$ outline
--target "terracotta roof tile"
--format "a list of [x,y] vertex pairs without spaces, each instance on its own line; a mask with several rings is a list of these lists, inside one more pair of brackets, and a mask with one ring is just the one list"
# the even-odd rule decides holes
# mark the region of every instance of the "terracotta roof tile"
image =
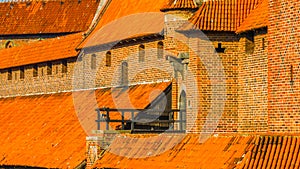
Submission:
[[[63,93],[5,98],[0,98],[0,137],[0,166],[8,166],[6,165],[19,166],[44,167],[49,168],[74,168],[82,162],[86,158],[85,153],[85,142],[86,135],[78,119],[83,118],[82,125],[89,123],[90,129],[96,129],[95,116],[96,114],[89,99],[96,95],[99,107],[108,106],[114,109],[115,105],[112,100],[112,96],[117,94],[116,104],[121,104],[122,107],[126,108],[128,102],[124,101],[126,96],[132,97],[132,101],[137,108],[144,108],[152,101],[149,98],[153,90],[159,89],[163,90],[171,83],[167,83],[147,84],[132,86],[128,88],[104,89],[99,89],[95,91],[80,91],[73,93]],[[81,97],[85,101],[78,110],[83,113],[76,114],[75,112],[73,96]],[[156,93],[153,97],[157,97],[160,93]]]
[[12,165],[29,166],[53,168],[73,168],[80,164],[85,158],[85,139],[86,135],[78,122],[75,112],[72,108],[72,99],[68,99],[71,95],[68,93],[63,93],[61,94],[20,97],[0,99],[0,113],[1,129],[0,152],[1,156],[0,165]]
[[[154,168],[234,168],[237,162],[250,147],[250,144],[254,137],[248,136],[249,137],[237,136],[226,136],[212,137],[202,144],[199,141],[199,135],[194,134],[180,135],[181,134],[175,135],[163,134],[159,136],[153,136],[149,139],[148,135],[131,135],[128,137],[117,137],[110,146],[108,151],[100,158],[94,166],[96,168],[149,168],[147,167]],[[144,158],[129,158],[124,155],[128,155],[132,154],[136,154],[135,156],[146,157]],[[148,139],[136,139],[136,137],[148,137]],[[156,147],[160,144],[160,149]],[[126,153],[122,151],[126,149]],[[162,148],[164,151],[160,151]],[[151,155],[148,153],[151,152]]]
[[199,29],[209,31],[236,31],[237,28],[243,21],[248,15],[258,2],[260,0],[210,0],[203,2],[199,9],[190,20],[191,23],[183,25],[179,30]]
[[79,32],[86,31],[89,27],[93,19],[97,9],[100,1],[90,0],[81,0],[81,2],[72,0],[67,0],[63,1],[33,1],[4,3],[0,3],[0,35],[31,34],[36,34],[74,32]]
[[[86,44],[87,42],[92,41],[92,39],[98,30],[99,31],[105,25],[113,21],[129,15],[142,13],[151,12],[160,12],[160,9],[169,1],[167,0],[156,0],[155,3],[151,0],[138,0],[140,1],[134,0],[113,0],[110,2],[111,1],[106,2],[109,3],[107,8],[103,10],[104,14],[103,14],[94,30],[92,32],[78,48],[83,48]],[[135,32],[141,28],[137,26],[134,26],[132,32]],[[122,26],[117,29],[121,30]],[[111,34],[112,33],[117,30],[113,30],[115,31],[111,31]],[[140,31],[136,32],[138,33],[140,33]],[[146,33],[148,32],[143,32]],[[135,34],[130,34],[133,35]],[[123,39],[118,39],[121,40]]]
[[236,32],[239,33],[244,32],[250,30],[251,30],[268,26],[269,22],[268,15],[268,0],[263,0],[256,8],[251,11],[249,15],[237,30]]
[[299,168],[300,161],[299,152],[300,140],[299,136],[260,136],[262,137],[257,137],[255,142],[253,143],[253,147],[247,152],[243,160],[237,167],[241,169],[272,168]]
[[[112,22],[111,22],[103,27],[100,31],[94,33],[90,39],[90,41],[86,43],[85,47],[89,47],[106,44],[111,43],[116,43],[122,40],[154,34],[159,34],[163,32],[164,26],[164,14],[162,13],[140,13],[142,14],[138,14],[130,16],[126,16]],[[127,24],[130,23],[132,24]]]
[[169,0],[169,2],[160,10],[164,11],[174,9],[172,10],[177,9],[197,9],[198,7],[196,3],[195,4],[194,0]]
[[0,64],[0,69],[25,65],[54,60],[73,57],[77,56],[78,52],[75,50],[76,46],[80,43],[83,38],[82,33],[75,34],[49,39],[43,40],[38,42],[34,42],[17,47],[5,49],[0,50],[0,54],[2,57]]

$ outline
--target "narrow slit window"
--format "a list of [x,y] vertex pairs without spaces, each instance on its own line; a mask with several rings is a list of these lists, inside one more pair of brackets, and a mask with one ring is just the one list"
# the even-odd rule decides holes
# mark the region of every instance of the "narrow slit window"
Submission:
[[20,67],[20,79],[24,79],[25,78],[24,67]]
[[52,75],[52,64],[53,63],[49,62],[47,64],[47,75]]
[[8,69],[7,79],[10,80],[12,80],[12,69]]
[[91,59],[91,69],[96,69],[96,55],[94,54],[92,54]]
[[144,62],[145,60],[145,46],[144,45],[140,45],[139,48],[139,62]]
[[262,38],[262,50],[265,50],[265,38]]
[[111,53],[109,50],[106,54],[106,66],[110,67],[111,65]]
[[64,60],[62,62],[62,73],[67,73],[67,62],[68,61]]
[[123,63],[122,61],[121,72],[121,84],[125,86],[128,85],[128,63],[124,61]]
[[33,77],[37,77],[38,75],[38,66],[37,65],[33,65]]
[[159,43],[158,41],[157,48],[157,55],[158,59],[164,58],[163,57],[163,53],[164,55],[163,51],[164,49],[164,45],[162,41],[160,41]]

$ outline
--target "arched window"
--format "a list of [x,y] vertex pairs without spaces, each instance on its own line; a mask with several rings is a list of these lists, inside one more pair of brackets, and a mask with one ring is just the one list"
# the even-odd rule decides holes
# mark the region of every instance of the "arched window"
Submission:
[[159,43],[158,41],[157,48],[157,58],[159,59],[163,58],[163,53],[164,55],[163,51],[164,49],[164,45],[162,41],[160,41]]
[[125,60],[123,63],[122,61],[121,72],[121,85],[125,85],[124,86],[128,85],[128,64]]
[[144,45],[140,45],[139,48],[139,62],[144,62],[145,60],[145,46]]
[[12,41],[8,41],[7,43],[6,41],[5,48],[12,48],[14,46]]
[[180,124],[180,130],[186,130],[186,110],[187,106],[186,93],[185,91],[182,91],[180,95],[179,102],[179,111],[180,109],[179,120],[183,121]]
[[111,53],[109,50],[106,54],[106,66],[110,67],[111,65]]
[[92,54],[91,59],[91,69],[96,69],[96,55],[94,54]]

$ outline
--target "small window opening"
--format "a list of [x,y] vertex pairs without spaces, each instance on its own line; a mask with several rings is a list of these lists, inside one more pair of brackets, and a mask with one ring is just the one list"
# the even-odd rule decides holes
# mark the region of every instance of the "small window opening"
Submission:
[[38,66],[37,65],[33,65],[33,77],[37,77],[38,75]]
[[53,63],[49,62],[47,64],[47,75],[52,75],[52,64]]
[[20,79],[24,79],[25,78],[24,67],[21,67],[20,70]]
[[109,50],[106,54],[106,66],[110,67],[111,65],[111,53]]
[[164,45],[162,41],[160,41],[159,43],[158,41],[157,48],[157,55],[158,59],[164,58],[163,57],[163,53],[164,55],[163,49],[164,51]]
[[12,80],[12,69],[8,69],[8,74],[7,78],[8,80]]
[[145,60],[145,46],[144,45],[140,45],[139,48],[139,62],[144,62]]
[[262,49],[265,50],[265,38],[262,38]]
[[67,62],[68,61],[64,60],[62,62],[62,73],[67,73]]
[[92,54],[91,59],[91,69],[96,69],[96,55],[94,54]]
[[126,85],[128,85],[128,63],[124,61],[123,63],[122,61],[121,72],[121,84],[125,86]]

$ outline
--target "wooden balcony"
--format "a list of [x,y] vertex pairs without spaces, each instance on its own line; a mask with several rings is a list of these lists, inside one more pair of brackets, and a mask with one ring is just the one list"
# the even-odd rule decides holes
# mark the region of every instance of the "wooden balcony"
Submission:
[[101,129],[101,124],[105,123],[105,130],[106,130],[110,130],[110,123],[117,123],[119,127],[115,130],[129,130],[133,133],[144,132],[153,132],[157,133],[162,132],[185,132],[186,124],[186,117],[185,119],[186,110],[168,110],[146,109],[117,109],[101,108],[96,109],[98,117],[96,121],[98,130],[104,130],[103,128]]

